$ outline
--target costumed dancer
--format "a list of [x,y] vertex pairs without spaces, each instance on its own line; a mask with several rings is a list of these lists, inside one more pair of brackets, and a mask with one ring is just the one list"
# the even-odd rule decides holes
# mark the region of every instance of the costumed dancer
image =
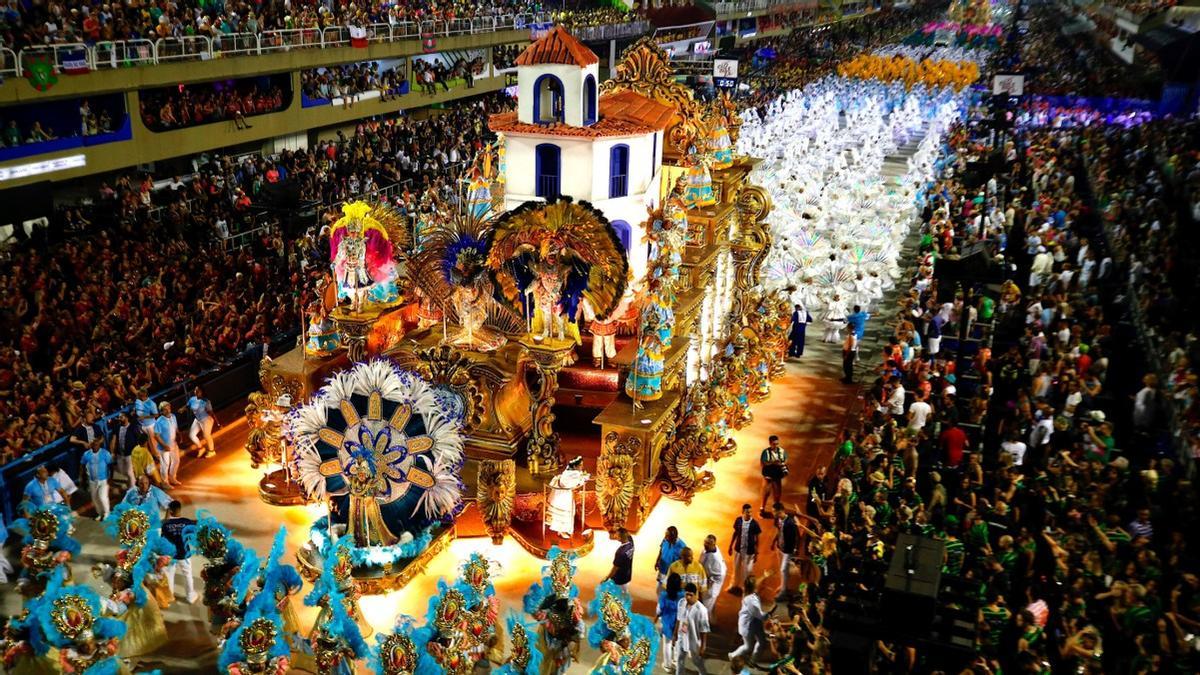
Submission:
[[48,642],[38,620],[39,610],[38,605],[43,602],[42,598],[31,598],[26,600],[24,608],[20,614],[10,617],[5,624],[0,637],[0,662],[3,671],[9,675],[42,675],[53,672],[57,669],[58,653]]
[[[297,668],[304,669],[313,665],[312,653],[309,645],[303,636],[301,626],[291,596],[298,594],[303,586],[303,580],[294,566],[280,563],[286,550],[286,526],[281,526],[275,537],[271,550],[259,574],[257,581],[257,590],[251,605],[257,602],[269,603],[273,605],[281,623],[282,632],[280,636],[286,643],[290,651],[290,664]],[[243,622],[249,621],[249,612]]]
[[[430,599],[427,624],[417,631],[425,647],[425,653],[430,660],[418,665],[418,670],[425,672],[425,668],[430,668],[432,672],[442,672],[446,675],[470,675],[485,654],[490,633],[486,611],[480,611],[475,603],[469,599],[475,594],[469,585],[462,581],[457,581],[452,585],[440,578],[438,582],[439,593]],[[474,605],[476,610],[469,609]]]
[[364,630],[369,631],[370,627],[363,618],[358,603],[358,593],[351,573],[352,567],[351,557],[352,541],[348,538],[341,538],[334,545],[330,554],[326,556],[322,572],[304,601],[307,606],[319,606],[320,610],[309,637],[318,675],[351,675],[356,671],[355,660],[369,657],[371,651],[363,637]]
[[316,299],[309,303],[308,310],[309,319],[305,349],[308,355],[325,356],[334,352],[340,347],[340,338],[335,324],[332,320],[329,313],[330,308],[336,305],[336,287],[328,273],[321,275],[314,288]]
[[840,341],[840,331],[845,323],[846,315],[846,303],[841,297],[839,293],[833,292],[827,302],[823,319],[825,326],[822,341],[828,343],[836,343]]
[[356,660],[369,657],[371,650],[362,637],[361,631],[355,622],[347,613],[342,595],[336,588],[331,588],[324,597],[323,609],[329,609],[323,620],[319,620],[314,626],[310,639],[318,675],[353,675],[356,671]]
[[30,510],[27,516],[13,521],[12,530],[22,535],[22,547],[20,557],[22,570],[16,586],[23,597],[29,598],[41,596],[49,583],[55,580],[69,582],[72,577],[69,562],[81,549],[79,542],[72,538],[74,514],[63,504],[51,504]]
[[376,675],[413,675],[423,666],[428,667],[429,658],[423,641],[418,642],[419,637],[414,618],[406,615],[400,615],[396,619],[392,633],[376,635],[376,645],[369,658],[369,670]]
[[684,161],[686,165],[687,188],[683,194],[684,203],[689,208],[695,208],[713,205],[716,201],[710,169],[712,161],[708,153],[706,140],[698,137],[688,147],[687,155]]
[[184,530],[189,550],[206,558],[207,562],[200,575],[204,583],[203,602],[209,612],[210,632],[218,636],[226,624],[234,617],[233,580],[240,570],[247,551],[230,531],[205,510],[197,513],[197,523]]
[[537,643],[537,626],[527,622],[514,612],[510,612],[506,618],[506,624],[511,644],[510,653],[498,670],[500,675],[541,675],[543,658]]
[[653,623],[646,617],[632,613],[630,597],[611,581],[601,583],[593,600],[589,605],[589,613],[596,617],[596,621],[588,630],[588,640],[590,645],[602,653],[592,672],[602,675],[648,675],[652,672],[657,652],[658,643]]
[[[313,631],[323,622],[328,621],[334,610],[326,598],[331,595],[331,590],[336,591],[341,604],[339,611],[347,615],[358,628],[360,634],[370,634],[370,626],[363,617],[359,604],[359,593],[352,575],[354,546],[352,540],[343,536],[337,540],[325,556],[323,569],[312,589],[304,599],[305,606],[320,606],[320,610]],[[309,640],[311,644],[313,634],[310,632]]]
[[283,620],[268,596],[263,595],[263,601],[252,601],[242,622],[224,643],[218,661],[218,671],[232,675],[287,675],[292,665],[289,659],[290,646],[284,635]]
[[343,215],[330,230],[332,268],[338,287],[337,298],[349,298],[352,312],[361,312],[367,299],[383,304],[395,301],[398,296],[396,281],[398,273],[393,256],[393,244],[380,218],[398,218],[386,209],[375,208],[365,202],[358,201],[344,204],[342,208]]
[[86,675],[124,675],[131,672],[117,657],[121,637],[125,634],[125,627],[121,622],[102,616],[101,600],[95,591],[83,585],[63,586],[60,580],[55,580],[48,587],[44,597],[33,606],[41,632],[49,643],[59,649],[57,669],[64,673],[78,673]]
[[113,565],[99,564],[92,567],[93,576],[110,584],[111,592],[102,602],[104,613],[124,623],[126,628],[118,653],[123,658],[133,658],[154,652],[167,642],[167,633],[161,610],[169,606],[172,598],[163,571],[171,560],[172,546],[158,534],[161,529],[157,509],[150,505],[136,506],[122,502],[105,521],[106,533],[117,540],[118,546]]
[[646,275],[646,295],[641,312],[640,341],[633,368],[625,384],[626,394],[640,406],[641,402],[656,400],[662,396],[662,376],[664,369],[666,351],[671,347],[675,320],[673,308],[675,301],[675,285],[678,278],[687,227],[682,186],[680,181],[664,203],[661,210],[650,214],[650,228],[647,236],[652,246],[649,268]]
[[467,610],[473,617],[471,627],[476,626],[481,619],[483,630],[481,634],[473,635],[472,656],[476,662],[484,660],[498,664],[504,661],[504,635],[503,627],[499,622],[499,606],[494,587],[490,580],[491,566],[488,560],[478,553],[472,553],[467,562],[463,565],[460,576],[462,580],[471,591],[467,598]]
[[[531,585],[523,598],[523,609],[536,620],[540,627],[540,653],[542,657],[541,675],[564,675],[577,658],[585,629],[582,605],[578,598],[578,589],[573,580],[576,570],[573,553],[552,547],[549,553],[549,563],[543,570],[544,575],[541,581]],[[514,649],[517,640],[514,635]]]

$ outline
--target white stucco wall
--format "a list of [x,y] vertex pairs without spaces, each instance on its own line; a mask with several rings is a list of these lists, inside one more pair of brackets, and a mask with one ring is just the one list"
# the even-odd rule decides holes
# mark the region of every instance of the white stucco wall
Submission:
[[593,64],[584,68],[572,65],[558,64],[518,66],[518,120],[527,123],[537,123],[533,116],[535,91],[534,87],[539,77],[546,74],[554,75],[562,81],[564,92],[564,123],[574,126],[583,126],[584,100],[583,83],[586,75],[591,74],[599,84],[598,65]]
[[[535,147],[542,143],[553,143],[560,148],[562,160],[561,193],[576,200],[587,200],[602,212],[609,221],[624,220],[631,228],[629,260],[636,279],[644,275],[647,265],[647,251],[644,225],[646,218],[646,192],[656,195],[660,189],[656,182],[652,184],[661,164],[661,146],[654,141],[657,134],[626,138],[580,139],[558,136],[525,136],[509,132],[505,134],[506,164],[505,209],[513,209],[528,201],[536,199],[536,170]],[[612,146],[622,142],[630,147],[630,175],[629,194],[625,197],[609,200],[610,153]]]

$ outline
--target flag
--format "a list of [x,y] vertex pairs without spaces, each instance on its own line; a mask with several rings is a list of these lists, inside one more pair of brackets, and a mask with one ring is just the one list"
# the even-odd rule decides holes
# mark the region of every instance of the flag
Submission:
[[91,69],[88,62],[86,49],[77,49],[65,54],[62,61],[62,71],[68,74],[76,75],[90,72]]
[[46,54],[34,54],[23,59],[25,67],[23,75],[37,91],[43,92],[49,90],[58,80],[50,56]]
[[365,28],[357,26],[350,26],[349,29],[351,46],[357,48],[366,48],[368,44],[367,32]]
[[436,39],[432,32],[430,32],[421,34],[422,44],[423,53],[432,53],[436,48]]

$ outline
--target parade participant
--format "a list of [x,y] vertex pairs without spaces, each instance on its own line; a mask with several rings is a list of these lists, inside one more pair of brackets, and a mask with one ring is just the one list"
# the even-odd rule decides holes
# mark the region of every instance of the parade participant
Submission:
[[[216,419],[211,402],[204,398],[204,393],[201,387],[196,386],[186,404],[194,418],[190,428],[189,435],[193,447],[197,452],[197,458],[210,458],[216,455],[213,440],[213,429]],[[207,450],[199,443],[202,436]]]
[[172,500],[163,490],[151,484],[150,476],[142,474],[138,477],[136,484],[127,491],[121,503],[130,504],[135,506],[150,505],[157,509],[159,513],[165,512]]
[[750,504],[743,504],[741,511],[741,516],[734,521],[732,534],[728,551],[733,558],[734,575],[732,593],[740,595],[742,585],[745,579],[752,574],[758,550],[758,543],[762,528],[752,514],[752,508]]
[[101,439],[97,437],[91,443],[87,451],[82,454],[81,462],[85,470],[91,500],[97,511],[96,520],[101,521],[107,517],[111,509],[108,483],[112,464],[112,457],[108,450],[103,448]]
[[177,477],[179,466],[181,459],[178,438],[179,431],[177,418],[173,413],[170,403],[164,401],[159,408],[159,413],[154,423],[152,440],[155,444],[155,450],[160,458],[162,466],[162,478],[167,487],[174,487],[182,484]]

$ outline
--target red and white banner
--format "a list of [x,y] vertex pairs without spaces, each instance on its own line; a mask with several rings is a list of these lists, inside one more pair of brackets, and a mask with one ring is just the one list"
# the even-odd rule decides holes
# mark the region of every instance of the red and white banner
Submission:
[[350,26],[349,29],[351,46],[357,48],[366,48],[368,44],[367,32],[365,28],[357,26]]

